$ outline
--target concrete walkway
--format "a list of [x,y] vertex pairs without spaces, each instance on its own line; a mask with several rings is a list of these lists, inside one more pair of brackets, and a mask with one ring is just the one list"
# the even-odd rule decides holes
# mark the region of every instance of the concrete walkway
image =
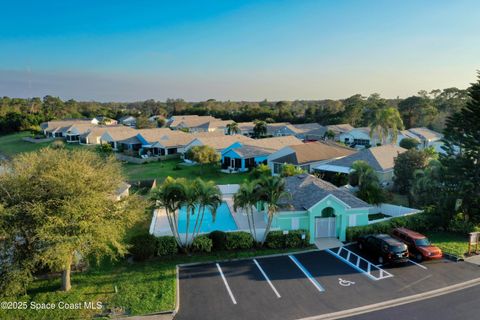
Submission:
[[339,247],[343,246],[343,243],[339,240],[336,238],[318,238],[316,239],[315,240],[315,244],[319,250],[323,250],[333,248]]
[[473,255],[475,256],[468,257],[464,259],[467,262],[472,263],[478,265],[480,265],[480,255]]

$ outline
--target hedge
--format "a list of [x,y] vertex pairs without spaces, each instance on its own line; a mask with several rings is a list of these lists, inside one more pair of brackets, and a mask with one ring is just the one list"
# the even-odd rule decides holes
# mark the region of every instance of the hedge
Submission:
[[225,232],[216,230],[217,231],[212,231],[209,235],[209,237],[212,241],[214,251],[215,250],[223,250],[225,249],[226,239],[226,234]]
[[225,248],[228,250],[244,249],[248,249],[252,248],[254,244],[254,240],[250,233],[241,231],[239,232],[231,232],[226,234],[226,239]]
[[363,226],[349,227],[347,228],[346,235],[347,241],[355,241],[360,236],[369,234],[390,233],[394,228],[403,227],[421,232],[437,230],[439,225],[438,217],[437,217],[432,213],[426,212],[400,217],[393,218],[389,220],[384,221]]
[[[267,237],[265,244],[268,248],[276,249],[291,248],[296,248],[305,247],[309,245],[309,232],[305,230],[291,230],[286,234],[282,231],[270,231]],[[305,235],[305,239],[301,239],[303,235]]]
[[200,235],[195,238],[192,243],[192,248],[194,252],[211,252],[213,244],[212,239],[211,239],[206,235]]
[[175,255],[178,251],[178,246],[176,241],[174,237],[172,236],[162,236],[156,238],[156,243],[157,247],[156,249],[157,256],[168,256]]
[[131,241],[132,246],[129,251],[133,256],[134,260],[138,261],[142,261],[151,258],[156,254],[157,244],[156,238],[150,234],[141,234],[132,238]]

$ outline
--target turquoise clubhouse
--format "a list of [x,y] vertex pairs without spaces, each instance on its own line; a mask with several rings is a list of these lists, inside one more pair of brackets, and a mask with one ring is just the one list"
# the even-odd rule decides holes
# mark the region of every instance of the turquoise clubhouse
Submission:
[[350,226],[359,226],[368,224],[368,215],[372,206],[345,190],[337,187],[330,183],[309,174],[303,174],[286,178],[286,189],[292,196],[288,199],[284,199],[279,203],[280,207],[278,214],[274,218],[272,224],[272,228],[283,230],[291,230],[302,229],[309,230],[310,234],[310,242],[314,243],[316,238],[331,237],[335,237],[342,241],[346,240],[346,229]]

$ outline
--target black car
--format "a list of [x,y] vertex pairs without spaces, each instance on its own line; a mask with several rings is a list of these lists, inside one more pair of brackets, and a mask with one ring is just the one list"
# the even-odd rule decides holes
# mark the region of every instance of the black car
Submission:
[[379,264],[390,263],[403,263],[408,261],[409,254],[407,246],[403,243],[397,240],[386,234],[379,234],[375,235],[369,235],[358,238],[358,245],[361,250],[364,251],[374,258]]

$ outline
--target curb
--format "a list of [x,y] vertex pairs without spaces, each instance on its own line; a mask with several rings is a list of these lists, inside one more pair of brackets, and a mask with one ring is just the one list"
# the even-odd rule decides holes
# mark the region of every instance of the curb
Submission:
[[405,297],[398,298],[382,302],[364,306],[315,316],[298,319],[301,320],[329,320],[345,318],[380,310],[394,307],[410,303],[428,299],[454,292],[469,288],[480,284],[480,278],[476,278],[468,281],[438,289]]
[[177,265],[177,268],[182,267],[194,266],[207,264],[214,263],[228,262],[239,261],[250,260],[260,258],[266,258],[284,256],[294,254],[299,254],[317,251],[319,251],[319,249],[315,248],[314,249],[310,249],[298,251],[294,251],[286,253],[282,253],[266,255],[261,255],[242,258],[234,258],[219,260],[212,260],[208,261],[196,262],[180,264]]

